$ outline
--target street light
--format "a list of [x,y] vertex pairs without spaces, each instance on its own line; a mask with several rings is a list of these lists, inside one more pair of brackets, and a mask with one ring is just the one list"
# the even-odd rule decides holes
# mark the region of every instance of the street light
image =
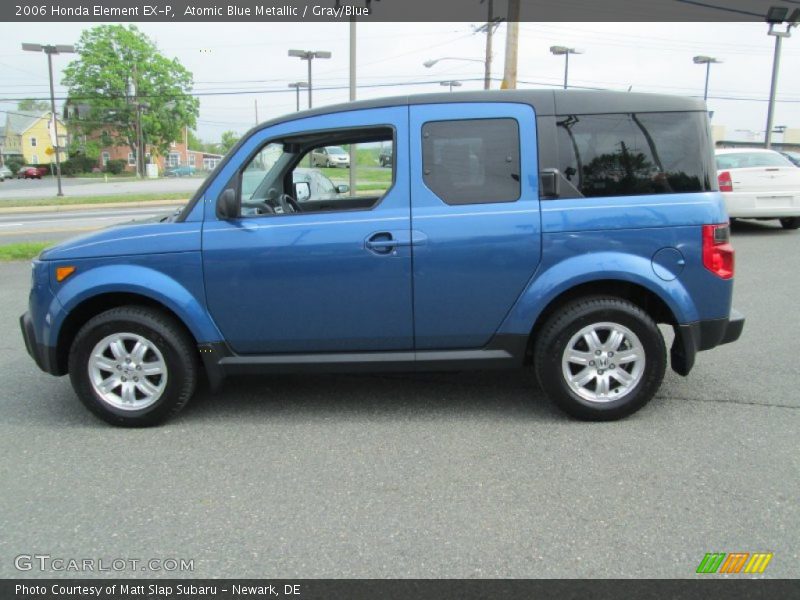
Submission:
[[22,51],[45,52],[48,58],[49,82],[50,89],[51,111],[53,122],[55,141],[55,148],[57,179],[57,196],[63,196],[61,176],[60,151],[58,131],[58,117],[55,106],[52,59],[53,54],[75,53],[75,47],[72,45],[45,45],[29,43],[22,43]]
[[564,89],[568,89],[568,80],[569,58],[569,54],[582,54],[584,50],[563,46],[551,46],[550,50],[553,55],[565,55]]
[[431,68],[436,64],[441,61],[448,60],[463,61],[470,62],[476,62],[484,64],[486,60],[469,58],[455,57],[443,57],[441,58],[424,61],[423,65],[427,68]]
[[694,56],[693,59],[694,64],[706,64],[706,72],[704,94],[704,101],[707,100],[708,94],[708,89],[710,70],[710,65],[722,63],[723,62],[711,56],[698,55],[700,56]]
[[332,55],[330,51],[306,51],[293,49],[288,51],[288,56],[295,57],[308,61],[308,108],[312,108],[312,60],[316,58],[319,59],[330,59]]
[[462,83],[460,81],[454,80],[450,80],[448,81],[441,81],[440,84],[442,86],[449,87],[449,91],[451,92],[453,91],[453,87],[461,87]]
[[[773,126],[775,99],[780,61],[781,46],[783,38],[791,37],[791,29],[799,25],[800,19],[800,9],[795,9],[787,18],[788,8],[772,6],[767,12],[765,19],[769,26],[768,35],[775,36],[775,45],[768,111],[765,135],[765,148],[769,149],[771,146],[771,141]],[[775,29],[775,26],[786,23],[786,28],[782,31]]]
[[290,88],[294,88],[296,91],[296,111],[300,111],[300,88],[308,87],[308,83],[299,81],[297,82],[289,83],[288,86]]

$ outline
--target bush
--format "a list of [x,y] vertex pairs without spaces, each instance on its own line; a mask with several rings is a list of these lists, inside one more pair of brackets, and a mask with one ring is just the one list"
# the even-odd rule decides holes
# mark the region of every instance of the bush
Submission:
[[125,169],[127,165],[127,161],[120,159],[114,159],[108,161],[105,168],[105,171],[114,175],[122,173]]
[[25,163],[22,159],[16,158],[9,158],[5,163],[8,168],[15,174],[21,167],[25,165]]
[[91,172],[96,165],[96,161],[84,155],[74,155],[62,163],[61,168],[62,174],[68,176]]

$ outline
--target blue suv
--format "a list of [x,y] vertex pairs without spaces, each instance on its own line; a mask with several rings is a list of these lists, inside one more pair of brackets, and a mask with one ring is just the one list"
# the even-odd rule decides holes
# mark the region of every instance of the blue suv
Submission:
[[[161,221],[113,227],[48,248],[34,263],[29,311],[20,318],[27,350],[44,372],[69,376],[79,398],[93,413],[115,425],[137,426],[161,423],[187,404],[202,374],[215,390],[227,375],[255,373],[459,370],[532,366],[544,391],[564,410],[581,419],[608,420],[628,416],[649,401],[661,385],[668,359],[659,324],[671,325],[676,335],[669,354],[673,371],[687,376],[698,352],[739,338],[745,319],[731,308],[734,263],[726,213],[718,190],[705,104],[693,99],[647,94],[574,91],[504,91],[413,96],[359,102],[298,113],[254,127],[231,151],[179,214]],[[314,149],[341,146],[353,159],[350,184],[326,192],[294,172],[308,172]],[[379,156],[391,146],[391,169],[381,168]]]

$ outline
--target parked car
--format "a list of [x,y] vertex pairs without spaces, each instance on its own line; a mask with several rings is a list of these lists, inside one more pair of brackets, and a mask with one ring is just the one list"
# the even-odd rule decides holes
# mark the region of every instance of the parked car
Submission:
[[194,166],[186,165],[180,165],[182,166],[173,167],[164,171],[164,176],[169,177],[176,177],[191,176],[195,174],[196,170]]
[[800,152],[792,151],[782,151],[781,153],[786,157],[796,166],[800,167]]
[[44,175],[48,174],[49,170],[47,167],[27,166],[22,166],[17,172],[17,179],[41,179]]
[[349,153],[339,146],[328,146],[315,149],[311,154],[311,167],[328,167],[330,168],[341,167],[350,168],[350,158]]
[[[619,419],[643,407],[659,389],[669,359],[677,374],[688,375],[700,351],[739,339],[745,319],[732,308],[734,257],[723,200],[716,187],[705,103],[695,99],[634,93],[520,90],[476,93],[456,103],[448,93],[355,102],[297,113],[257,126],[231,150],[178,216],[151,223],[122,225],[57,244],[33,261],[29,308],[20,321],[27,350],[43,371],[69,376],[79,399],[96,415],[114,425],[145,426],[168,420],[190,400],[201,372],[216,391],[225,377],[246,373],[406,371],[533,368],[544,391],[566,412],[584,420]],[[333,198],[313,198],[313,172],[302,166],[315,149],[340,144],[380,143],[393,146],[392,187]],[[675,338],[668,354],[659,324],[671,327]]]
[[3,165],[4,166],[0,166],[0,182],[5,180],[6,179],[10,179],[14,176],[12,172],[7,166]]
[[718,149],[716,153],[719,187],[725,201],[727,212],[731,218],[779,219],[782,226],[787,229],[800,229],[800,171],[789,159],[778,152],[769,149]]
[[391,166],[393,157],[392,148],[391,146],[386,146],[381,149],[378,160],[381,167],[386,167]]

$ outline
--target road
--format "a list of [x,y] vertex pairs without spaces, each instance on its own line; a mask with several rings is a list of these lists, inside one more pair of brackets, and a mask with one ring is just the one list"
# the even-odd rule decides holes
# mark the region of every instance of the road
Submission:
[[800,235],[764,225],[737,225],[733,239],[738,252],[735,304],[748,318],[741,341],[702,354],[688,379],[669,372],[658,396],[644,410],[619,423],[581,423],[555,412],[527,373],[478,373],[377,376],[278,376],[230,381],[217,396],[202,391],[176,419],[158,429],[116,430],[94,419],[76,400],[66,379],[40,373],[24,351],[16,320],[26,305],[30,274],[27,263],[0,264],[0,451],[1,577],[42,576],[13,569],[13,557],[24,552],[68,558],[186,558],[194,561],[193,577],[692,577],[705,552],[774,552],[764,577],[800,577],[800,452],[800,371],[797,367],[797,300],[800,296]]
[[57,242],[83,233],[136,219],[145,219],[161,214],[166,215],[171,213],[182,204],[178,200],[172,207],[163,205],[141,208],[104,208],[101,204],[92,209],[20,213],[0,213],[0,245],[18,242],[29,242],[48,241]]
[[[65,197],[116,195],[122,194],[181,193],[185,192],[189,196],[198,188],[203,181],[202,177],[173,177],[141,181],[128,179],[120,180],[111,179],[106,183],[102,178],[63,178],[62,181]],[[11,179],[0,183],[0,208],[3,200],[39,198],[46,197],[56,197],[57,185],[55,178],[47,177],[41,180],[23,180]]]

